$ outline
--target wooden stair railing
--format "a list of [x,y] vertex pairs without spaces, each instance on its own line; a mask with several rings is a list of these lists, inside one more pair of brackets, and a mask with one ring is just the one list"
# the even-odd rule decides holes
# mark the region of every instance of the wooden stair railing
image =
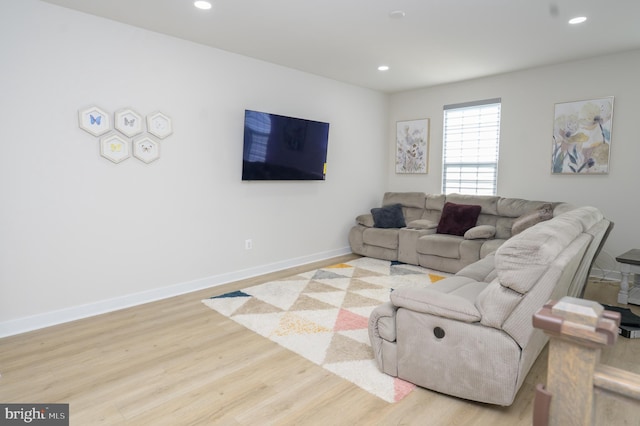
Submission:
[[533,426],[588,426],[594,424],[594,391],[600,391],[620,396],[631,403],[640,404],[640,375],[598,363],[603,346],[612,345],[617,341],[620,316],[618,312],[607,311],[597,302],[565,296],[558,302],[550,301],[533,316],[533,327],[541,329],[550,337],[547,378],[547,386],[537,385],[534,405]]

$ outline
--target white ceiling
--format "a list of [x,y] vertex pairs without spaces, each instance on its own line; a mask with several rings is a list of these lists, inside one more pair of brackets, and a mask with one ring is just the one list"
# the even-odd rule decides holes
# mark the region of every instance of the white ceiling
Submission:
[[[210,0],[214,7],[207,12],[193,8],[193,0],[42,0],[47,2],[273,63],[384,92],[394,92],[435,85],[640,48],[640,0]],[[581,15],[589,17],[584,24],[569,26],[568,19]],[[397,19],[389,15],[396,10],[405,11],[405,18]],[[383,64],[389,65],[390,71],[380,72],[376,68]]]

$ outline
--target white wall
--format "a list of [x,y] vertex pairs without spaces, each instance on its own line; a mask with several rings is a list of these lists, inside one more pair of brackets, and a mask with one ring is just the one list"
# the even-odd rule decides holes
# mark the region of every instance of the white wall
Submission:
[[[33,0],[12,0],[0,2],[0,80],[1,84],[0,173],[0,336],[46,325],[348,252],[347,234],[355,216],[380,200],[385,177],[388,100],[386,95],[121,24]],[[331,122],[326,182],[241,182],[243,116],[245,108]],[[133,157],[117,165],[99,156],[97,139],[78,128],[77,109],[94,104],[110,112],[128,106],[145,115],[158,109],[173,118],[174,134],[161,142],[161,158],[148,166]],[[244,240],[253,239],[253,250],[244,250]]]
[[[431,117],[430,166],[428,175],[396,175],[391,161],[388,165],[389,190],[405,191],[414,190],[435,193],[441,193],[443,105],[498,97],[502,98],[501,133],[498,184],[498,195],[530,199],[567,201],[579,205],[592,205],[600,208],[615,225],[599,262],[604,269],[616,269],[614,257],[629,249],[640,247],[640,228],[637,221],[638,195],[640,147],[638,128],[638,108],[636,104],[640,98],[638,75],[640,68],[640,50],[507,74],[492,77],[395,94],[390,98],[390,120],[388,157],[393,158],[395,146],[395,121]],[[614,96],[614,111],[609,175],[592,176],[554,175],[550,174],[554,103]]]

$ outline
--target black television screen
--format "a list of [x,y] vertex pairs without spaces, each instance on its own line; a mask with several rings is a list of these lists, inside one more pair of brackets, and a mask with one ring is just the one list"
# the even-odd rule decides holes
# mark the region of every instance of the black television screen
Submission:
[[314,121],[249,110],[245,110],[243,159],[242,180],[325,180],[329,123]]

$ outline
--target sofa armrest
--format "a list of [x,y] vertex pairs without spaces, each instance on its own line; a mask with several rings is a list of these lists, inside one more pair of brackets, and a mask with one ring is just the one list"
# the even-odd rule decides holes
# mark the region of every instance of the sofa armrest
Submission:
[[405,308],[415,312],[424,313],[469,323],[481,321],[481,314],[472,302],[462,297],[434,290],[415,288],[401,288],[393,291],[390,296],[392,304],[398,308]]
[[356,223],[363,226],[368,227],[374,227],[374,222],[372,214],[368,213],[364,214],[362,214],[356,217]]
[[369,317],[368,332],[374,357],[378,365],[383,372],[394,377],[398,375],[397,367],[398,369],[396,346],[396,307],[389,302],[386,302],[373,310]]
[[496,231],[496,227],[491,225],[480,225],[473,227],[466,231],[464,235],[464,239],[490,239],[495,237]]
[[410,222],[406,224],[408,228],[428,230],[433,230],[434,233],[437,228],[438,224],[438,222],[436,222],[424,219],[419,219],[411,221]]
[[385,302],[385,303],[375,308],[371,313],[369,319],[369,331],[374,333],[374,337],[378,337],[390,342],[395,342],[396,338],[396,310],[398,309],[389,302]]

